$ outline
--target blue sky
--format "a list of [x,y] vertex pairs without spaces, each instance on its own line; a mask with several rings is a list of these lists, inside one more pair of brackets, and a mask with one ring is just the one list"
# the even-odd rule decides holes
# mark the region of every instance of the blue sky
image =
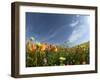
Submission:
[[90,27],[89,22],[89,15],[85,15],[73,14],[55,14],[51,13],[53,14],[49,13],[38,13],[26,12],[26,39],[27,41],[30,37],[34,36],[32,37],[35,37],[36,40],[40,42],[45,42],[53,44],[63,44],[65,42],[69,42],[73,44],[78,44],[89,41],[89,37],[90,33],[89,28]]

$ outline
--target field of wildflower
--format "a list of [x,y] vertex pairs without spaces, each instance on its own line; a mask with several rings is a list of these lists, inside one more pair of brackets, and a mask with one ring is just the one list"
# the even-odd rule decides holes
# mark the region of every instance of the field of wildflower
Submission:
[[34,40],[34,38],[32,38],[26,42],[26,67],[30,67],[45,66],[61,66],[76,65],[80,65],[89,64],[89,42],[86,42],[79,45],[77,45],[73,47],[68,48],[67,46],[67,48],[60,46],[55,45],[53,44],[43,43],[37,42],[33,42]]

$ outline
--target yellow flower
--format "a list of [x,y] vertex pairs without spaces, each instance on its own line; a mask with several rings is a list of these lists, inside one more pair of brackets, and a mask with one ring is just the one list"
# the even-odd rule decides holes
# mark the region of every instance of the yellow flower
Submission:
[[42,45],[41,44],[40,42],[36,42],[36,44],[38,47]]
[[63,57],[58,58],[63,61],[66,60],[66,59],[67,58]]

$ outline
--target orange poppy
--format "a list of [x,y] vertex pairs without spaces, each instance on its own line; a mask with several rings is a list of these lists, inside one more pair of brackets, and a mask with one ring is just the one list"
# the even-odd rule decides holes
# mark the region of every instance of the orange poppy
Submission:
[[58,50],[56,46],[54,45],[50,47],[50,51],[55,52],[59,51]]
[[41,44],[40,48],[39,46],[40,50],[41,51],[45,51],[46,49],[46,45],[45,44]]
[[29,43],[27,43],[26,48],[27,50],[26,51],[30,53],[34,53],[36,51],[36,47],[35,44]]

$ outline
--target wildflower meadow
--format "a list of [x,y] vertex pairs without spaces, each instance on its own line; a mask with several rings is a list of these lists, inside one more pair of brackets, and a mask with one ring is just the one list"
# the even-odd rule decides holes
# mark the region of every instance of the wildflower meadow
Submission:
[[34,37],[31,37],[26,43],[26,67],[30,67],[45,66],[61,66],[76,65],[80,65],[89,64],[89,42],[87,42],[71,47],[65,47],[58,45],[46,43],[43,43],[36,41]]

